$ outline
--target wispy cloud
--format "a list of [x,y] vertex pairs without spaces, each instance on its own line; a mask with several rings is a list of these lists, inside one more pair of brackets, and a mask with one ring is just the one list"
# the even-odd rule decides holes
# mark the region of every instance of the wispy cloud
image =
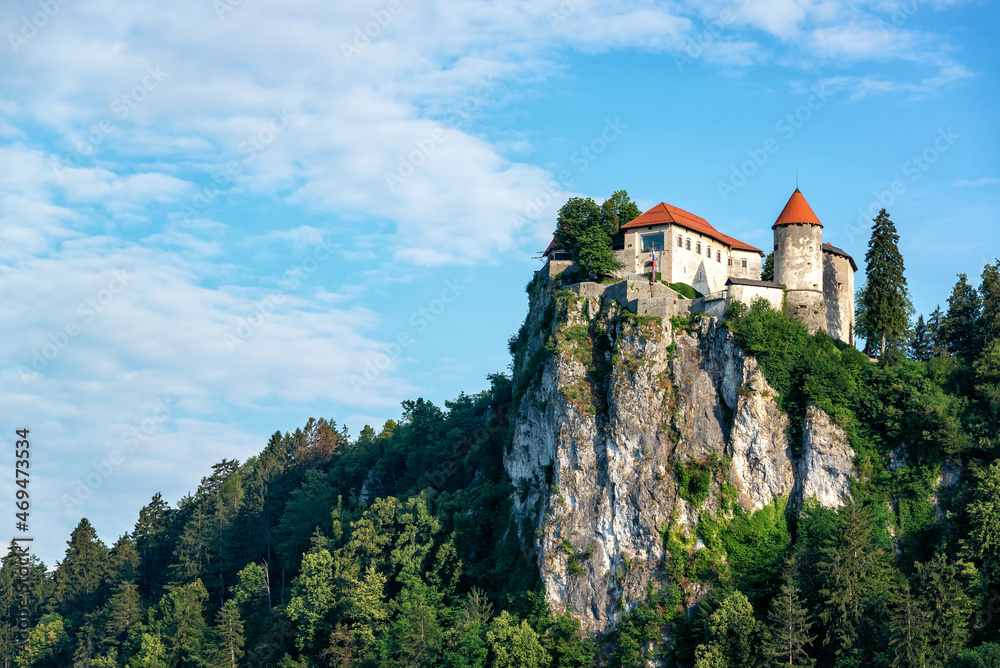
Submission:
[[955,187],[971,187],[994,186],[1000,186],[1000,178],[992,177],[984,177],[974,180],[956,179],[954,183]]

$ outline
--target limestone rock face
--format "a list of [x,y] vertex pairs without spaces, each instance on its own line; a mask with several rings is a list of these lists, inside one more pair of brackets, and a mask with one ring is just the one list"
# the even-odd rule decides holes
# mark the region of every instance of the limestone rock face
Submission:
[[[735,488],[736,502],[752,512],[777,499],[809,494],[825,505],[841,505],[849,492],[853,455],[843,433],[822,411],[810,409],[800,460],[793,459],[788,420],[754,359],[742,353],[733,336],[712,318],[674,328],[669,321],[632,316],[613,300],[540,290],[534,294],[515,374],[514,439],[503,461],[515,487],[513,512],[524,548],[534,553],[552,611],[572,611],[588,631],[604,632],[615,625],[623,614],[645,599],[650,581],[665,582],[663,530],[669,525],[693,532],[700,515],[720,510],[720,479]],[[724,468],[712,481],[707,499],[697,507],[681,497],[674,466],[710,461]],[[699,583],[689,583],[684,594],[693,602],[704,593]]]
[[845,432],[830,419],[826,413],[813,406],[808,406],[803,433],[803,444],[801,458],[799,462],[799,498],[815,498],[825,507],[838,507],[845,504],[850,497],[850,481],[854,474],[853,460],[855,453],[848,443]]

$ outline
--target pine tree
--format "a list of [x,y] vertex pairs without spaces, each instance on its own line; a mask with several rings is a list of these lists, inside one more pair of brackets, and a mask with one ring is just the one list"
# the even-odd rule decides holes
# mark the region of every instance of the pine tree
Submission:
[[927,634],[931,630],[929,613],[922,607],[922,602],[912,595],[911,588],[907,585],[899,590],[893,612],[889,622],[890,638],[889,644],[893,653],[892,668],[924,668],[927,664]]
[[971,363],[978,355],[982,345],[979,322],[982,303],[979,293],[968,283],[966,274],[962,273],[951,294],[948,299],[949,309],[941,325],[942,339],[949,352]]
[[109,645],[118,645],[123,642],[132,626],[142,621],[143,613],[143,604],[138,590],[138,586],[132,583],[122,583],[117,586],[104,611],[105,624],[102,641]]
[[979,291],[982,303],[980,322],[981,337],[984,347],[994,341],[1000,339],[1000,259],[994,265],[986,265],[982,274],[982,281]]
[[933,352],[930,334],[922,314],[918,318],[910,342],[910,355],[914,360],[921,361],[927,361],[933,356]]
[[968,587],[961,563],[950,563],[944,554],[939,552],[926,563],[915,563],[915,568],[921,602],[927,613],[929,627],[925,634],[931,659],[936,665],[949,665],[965,645],[969,636],[969,621],[974,610],[973,603],[967,593]]
[[927,321],[927,330],[929,342],[932,350],[932,356],[940,356],[946,352],[946,349],[941,338],[941,325],[943,317],[940,306],[936,306],[935,310],[931,313]]
[[133,533],[137,551],[140,559],[139,583],[144,596],[150,597],[159,593],[164,583],[170,556],[170,536],[168,530],[171,522],[173,511],[162,498],[161,493],[156,493],[149,504],[141,509]]
[[141,565],[139,555],[134,540],[128,535],[124,535],[112,546],[109,556],[107,579],[107,586],[109,591],[114,591],[117,586],[124,583],[135,583],[139,575]]
[[763,646],[763,652],[768,664],[772,666],[813,666],[816,660],[809,656],[807,649],[817,636],[810,634],[812,624],[807,606],[802,599],[798,588],[791,579],[788,578],[772,601],[768,617],[769,637]]
[[853,501],[839,511],[832,535],[825,541],[817,568],[822,584],[819,594],[822,600],[822,609],[818,617],[824,623],[826,632],[825,645],[833,650],[838,658],[849,656],[864,646],[870,638],[865,637],[866,632],[878,617],[876,609],[888,587],[888,567],[885,549],[875,538],[873,511]]
[[205,645],[209,638],[209,630],[204,618],[204,606],[208,599],[208,593],[199,578],[190,584],[168,586],[167,592],[161,599],[152,617],[156,620],[165,645],[168,659],[172,666],[199,666],[204,659]]
[[102,604],[106,597],[105,579],[108,566],[109,550],[98,537],[96,531],[85,517],[72,532],[64,558],[57,566],[54,576],[55,584],[54,601],[56,610],[63,613],[69,626],[73,627],[81,620],[83,615]]
[[871,349],[873,343],[878,345],[879,355],[883,354],[887,346],[899,346],[904,342],[913,310],[906,283],[903,259],[898,248],[899,235],[886,210],[882,209],[875,219],[866,255],[866,285],[860,290],[857,302],[856,324],[858,334],[866,339],[866,349]]
[[218,613],[213,631],[215,642],[215,651],[210,664],[211,668],[236,668],[244,653],[243,647],[245,643],[244,632],[244,626],[240,616],[239,609],[235,601],[230,598],[222,607]]

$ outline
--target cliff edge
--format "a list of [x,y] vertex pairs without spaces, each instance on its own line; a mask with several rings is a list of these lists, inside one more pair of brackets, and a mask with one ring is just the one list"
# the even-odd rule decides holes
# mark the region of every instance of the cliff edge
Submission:
[[[779,500],[789,500],[794,507],[810,496],[827,506],[843,505],[850,493],[854,454],[843,431],[818,409],[809,408],[799,444],[790,441],[789,420],[753,357],[745,355],[727,329],[714,318],[679,316],[669,321],[633,314],[612,298],[580,296],[568,290],[556,290],[544,271],[528,284],[530,311],[511,348],[514,355],[514,397],[513,438],[503,463],[515,486],[514,512],[522,545],[534,554],[552,611],[571,611],[589,632],[606,632],[647,596],[649,589],[669,583],[667,536],[680,535],[692,559],[703,546],[697,530],[699,519],[732,516],[736,504],[750,513]],[[684,605],[694,605],[707,588],[703,583],[685,577],[680,583]]]

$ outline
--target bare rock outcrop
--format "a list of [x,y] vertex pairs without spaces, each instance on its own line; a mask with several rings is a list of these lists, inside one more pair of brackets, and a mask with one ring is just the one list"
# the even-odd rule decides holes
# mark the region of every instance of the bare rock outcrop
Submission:
[[[848,495],[853,456],[844,433],[822,411],[811,409],[803,431],[802,456],[795,460],[789,438],[789,421],[754,359],[744,354],[731,334],[714,319],[669,321],[633,315],[613,300],[535,288],[517,359],[513,439],[504,461],[516,489],[513,509],[523,547],[534,552],[552,610],[573,612],[588,631],[604,632],[646,597],[649,583],[666,581],[663,532],[670,526],[692,532],[702,514],[719,512],[723,484],[745,510],[756,511],[774,500],[807,494],[830,506],[840,505]],[[706,462],[720,467],[705,500],[696,506],[682,497],[674,467]],[[699,583],[686,583],[692,598],[700,597]]]

